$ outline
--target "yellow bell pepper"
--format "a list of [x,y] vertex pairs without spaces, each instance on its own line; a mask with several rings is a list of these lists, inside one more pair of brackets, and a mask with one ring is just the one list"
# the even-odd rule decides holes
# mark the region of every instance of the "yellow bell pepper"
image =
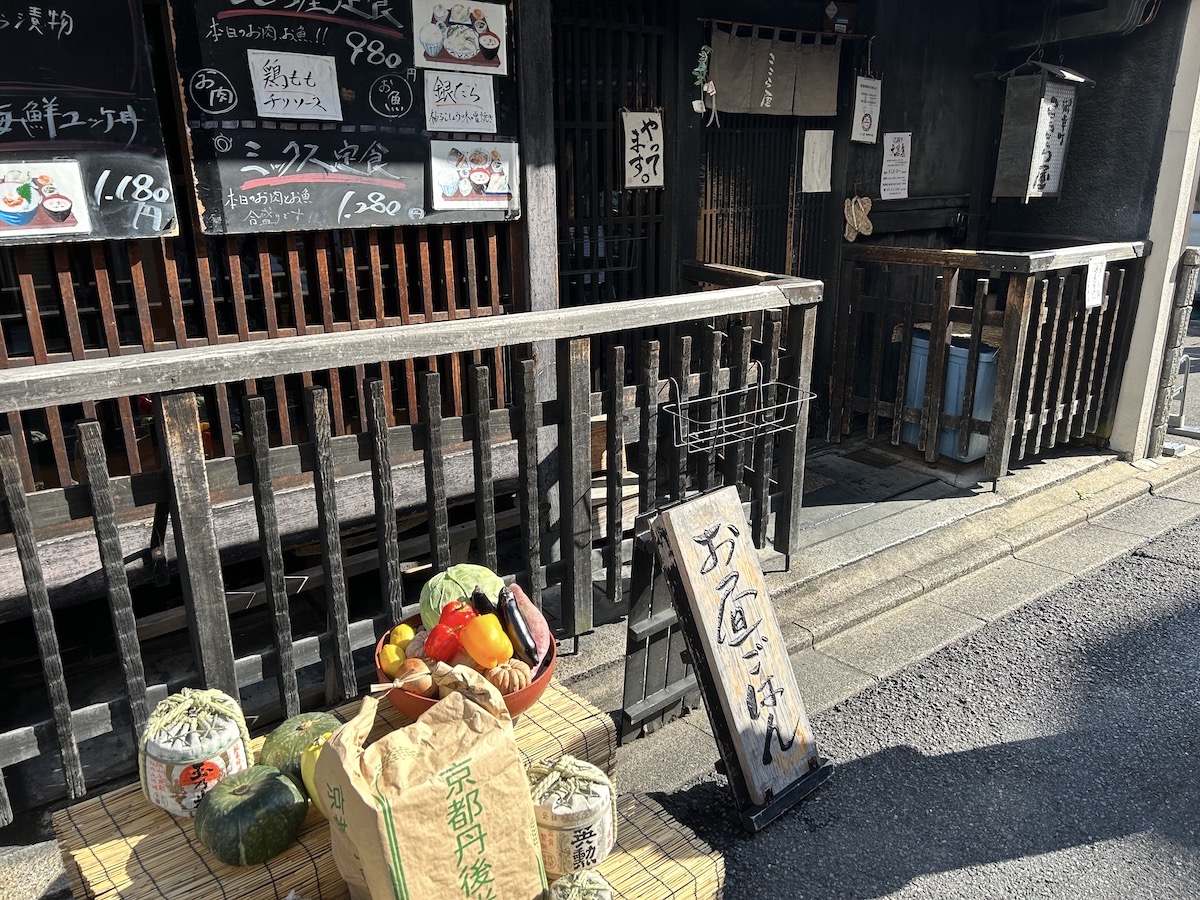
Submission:
[[332,732],[326,732],[319,738],[311,743],[303,752],[301,759],[301,776],[306,792],[316,808],[322,815],[326,815],[320,795],[315,783],[315,768],[317,760],[325,744],[331,738]]
[[463,648],[478,665],[486,669],[493,668],[511,659],[514,649],[498,617],[492,613],[477,616],[469,621],[462,629],[460,635]]

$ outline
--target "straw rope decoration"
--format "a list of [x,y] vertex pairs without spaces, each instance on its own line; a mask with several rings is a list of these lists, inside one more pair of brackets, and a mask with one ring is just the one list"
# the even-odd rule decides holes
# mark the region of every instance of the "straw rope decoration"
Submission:
[[612,888],[606,880],[592,870],[585,870],[580,872],[567,874],[555,881],[551,888],[551,900],[612,900]]

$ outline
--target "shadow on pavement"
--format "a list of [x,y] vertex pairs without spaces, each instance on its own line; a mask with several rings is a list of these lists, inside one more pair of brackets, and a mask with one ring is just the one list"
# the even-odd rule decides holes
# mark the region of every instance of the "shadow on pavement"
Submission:
[[[876,897],[897,890],[918,876],[1032,856],[1148,831],[1188,852],[1200,847],[1200,727],[1200,695],[1195,676],[1200,634],[1200,599],[1192,598],[1146,626],[1093,644],[1068,663],[1070,678],[1058,688],[1063,700],[1053,722],[1038,722],[1037,731],[1064,731],[938,755],[926,755],[910,746],[895,746],[839,764],[832,779],[797,808],[754,837],[740,830],[725,780],[715,777],[678,793],[654,798],[727,856],[727,897]],[[957,727],[952,713],[940,726],[952,735]]]

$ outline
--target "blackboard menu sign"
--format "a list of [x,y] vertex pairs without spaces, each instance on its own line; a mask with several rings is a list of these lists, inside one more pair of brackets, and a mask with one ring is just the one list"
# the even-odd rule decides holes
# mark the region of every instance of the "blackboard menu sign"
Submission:
[[0,14],[0,174],[0,244],[157,237],[177,233],[177,221],[158,110],[154,96],[145,29],[138,0],[59,0],[51,4],[4,3]]
[[408,3],[401,0],[171,0],[172,24],[194,166],[202,229],[208,233],[241,233],[397,225],[424,219],[429,146],[421,132],[423,121]]

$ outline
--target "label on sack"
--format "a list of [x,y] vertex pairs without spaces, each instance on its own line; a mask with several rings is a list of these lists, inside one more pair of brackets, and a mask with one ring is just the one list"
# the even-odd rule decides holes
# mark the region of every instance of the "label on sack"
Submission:
[[153,804],[176,816],[191,817],[202,799],[222,777],[244,771],[248,768],[243,740],[239,737],[207,759],[195,761],[165,761],[154,756],[152,749],[147,748],[145,755],[146,793]]
[[541,849],[546,871],[553,876],[579,871],[599,865],[611,852],[615,839],[615,808],[611,790],[606,784],[593,785],[590,794],[575,793],[564,799],[553,795],[535,807]]

